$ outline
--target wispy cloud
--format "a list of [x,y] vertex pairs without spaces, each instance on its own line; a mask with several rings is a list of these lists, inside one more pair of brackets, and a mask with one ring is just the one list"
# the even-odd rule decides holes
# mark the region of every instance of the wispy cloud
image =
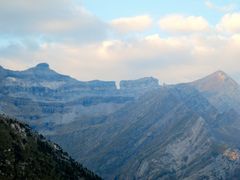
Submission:
[[209,0],[205,0],[205,5],[210,9],[212,9],[222,13],[227,13],[232,12],[237,9],[237,5],[232,3],[222,6],[219,6],[215,4],[211,1]]

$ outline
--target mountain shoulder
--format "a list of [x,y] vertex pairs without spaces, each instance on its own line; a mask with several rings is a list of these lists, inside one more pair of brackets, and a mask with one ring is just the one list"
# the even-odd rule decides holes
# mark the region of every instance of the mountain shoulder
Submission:
[[19,122],[4,115],[0,115],[0,179],[66,179],[71,179],[75,180],[82,179],[90,180],[101,179],[101,178],[92,172],[85,168],[80,164],[73,160],[67,153],[62,150],[60,146],[47,140],[41,135],[34,131],[26,124]]

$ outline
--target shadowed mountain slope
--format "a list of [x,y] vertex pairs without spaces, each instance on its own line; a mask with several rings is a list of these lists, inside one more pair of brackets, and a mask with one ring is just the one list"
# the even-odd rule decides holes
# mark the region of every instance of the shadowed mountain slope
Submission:
[[[229,116],[219,113],[217,110],[202,94],[189,84],[174,85],[176,86],[163,87],[158,90],[150,92],[112,115],[93,125],[70,132],[63,130],[68,127],[64,127],[59,131],[66,132],[61,135],[50,137],[58,142],[62,142],[62,145],[78,159],[93,169],[107,179],[119,178],[120,179],[189,179],[208,178],[212,179],[221,178],[226,179],[239,177],[238,171],[239,163],[239,148],[240,142],[236,139],[238,135],[232,133],[231,129],[236,121],[240,122],[239,118],[235,119],[235,116]],[[90,138],[86,141],[76,141],[80,138],[86,136]],[[232,161],[229,155],[236,153],[237,158]],[[224,116],[228,116],[229,120],[227,124],[223,122]],[[79,151],[79,146],[85,146],[84,151]],[[235,131],[239,133],[240,130],[235,127]],[[74,148],[67,148],[74,146],[72,145],[78,143]],[[220,130],[225,129],[224,133]],[[68,140],[73,137],[72,141]],[[227,141],[232,138],[232,141]]]
[[52,143],[48,141],[42,136],[31,130],[29,126],[1,115],[0,120],[0,179],[68,179],[77,180],[84,179],[89,180],[102,179],[96,175],[79,164],[70,157],[56,144]]

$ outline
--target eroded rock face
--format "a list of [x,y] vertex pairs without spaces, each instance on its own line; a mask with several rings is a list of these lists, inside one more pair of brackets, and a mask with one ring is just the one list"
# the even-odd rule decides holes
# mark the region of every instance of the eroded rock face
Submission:
[[42,133],[45,134],[52,134],[56,133],[55,126],[63,125],[77,121],[83,121],[87,119],[94,121],[97,119],[101,119],[115,112],[144,93],[151,90],[151,85],[146,90],[141,84],[135,84],[136,89],[129,89],[125,90],[117,89],[114,81],[104,81],[96,80],[84,82],[83,81],[79,81],[68,76],[60,74],[51,69],[47,63],[42,63],[24,71],[13,71],[2,68],[0,70],[0,94],[1,98],[0,107],[0,111],[26,121]]
[[159,84],[158,79],[156,79],[152,77],[145,77],[147,78],[143,78],[135,80],[124,80],[120,81],[120,89],[125,90],[130,89],[128,90],[139,89],[141,90],[144,89],[159,88]]
[[[134,102],[129,104],[124,108],[103,120],[98,126],[92,125],[91,129],[72,133],[52,138],[61,139],[65,142],[71,137],[75,143],[83,144],[85,151],[78,151],[83,156],[79,160],[85,163],[97,172],[101,174],[105,179],[175,179],[223,179],[239,177],[238,170],[238,160],[232,161],[224,155],[226,149],[239,145],[237,138],[239,132],[236,128],[235,123],[239,120],[232,111],[222,115],[202,94],[189,84],[182,84],[173,86],[164,87],[149,93],[142,96]],[[77,137],[80,137],[84,135],[90,135],[88,141],[77,141]],[[73,149],[72,153],[77,154],[77,149]],[[233,158],[235,153],[230,153]],[[232,133],[233,127],[236,133]]]
[[224,112],[233,109],[240,112],[240,87],[238,83],[232,79],[232,78],[222,71],[218,71],[206,77],[196,81],[192,82],[191,84],[205,96],[220,112]]
[[[210,156],[208,153],[210,150],[211,139],[207,138],[207,133],[204,126],[206,125],[203,119],[199,118],[192,123],[190,121],[188,127],[185,128],[185,132],[180,136],[165,146],[160,146],[161,150],[153,152],[149,157],[144,159],[138,169],[136,179],[154,179],[158,178],[162,179],[166,179],[170,178],[175,179],[185,179],[188,175],[196,173],[200,169],[205,166],[198,157],[200,157],[206,160]],[[198,170],[190,170],[193,168],[193,164],[198,164]]]
[[[78,151],[84,157],[79,159],[98,172],[106,179],[112,179],[116,178],[123,179],[194,179],[201,177],[217,178],[217,173],[213,174],[210,172],[217,172],[216,169],[220,172],[224,172],[226,167],[232,166],[223,156],[224,150],[219,150],[219,143],[223,143],[221,138],[215,132],[215,123],[222,120],[218,117],[216,108],[212,105],[195,89],[191,86],[185,84],[168,87],[164,87],[144,95],[134,102],[129,104],[124,108],[103,120],[98,126],[93,125],[89,130],[75,132],[52,138],[61,139],[66,143],[70,137],[73,138],[73,142],[81,144],[86,148],[85,151]],[[77,137],[80,137],[84,135],[89,135],[88,141],[77,141]],[[219,163],[226,160],[225,164],[220,167]],[[227,146],[231,147],[231,144],[224,140]],[[73,149],[72,154],[77,153],[77,149]],[[223,124],[219,122],[219,128],[222,128]],[[228,172],[234,177],[234,172]],[[236,165],[231,168],[236,170]],[[226,177],[226,175],[222,175],[218,177]],[[209,164],[212,165],[205,169]]]
[[46,63],[22,72],[14,72],[7,70],[1,69],[0,110],[4,111],[28,121],[36,128],[40,129],[52,139],[60,144],[76,158],[99,173],[106,179],[211,179],[229,179],[239,178],[239,153],[237,149],[240,145],[240,120],[239,116],[240,96],[238,84],[222,72],[217,72],[205,78],[195,82],[168,86],[159,86],[155,78],[147,78],[131,81],[122,81],[120,89],[116,89],[114,82],[95,81],[81,82],[66,76],[60,75],[50,69]]

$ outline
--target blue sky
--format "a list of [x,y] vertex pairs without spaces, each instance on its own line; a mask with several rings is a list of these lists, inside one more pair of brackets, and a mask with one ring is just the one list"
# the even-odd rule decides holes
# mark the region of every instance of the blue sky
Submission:
[[[108,21],[115,18],[124,17],[135,16],[141,14],[148,14],[152,16],[156,19],[167,14],[182,14],[189,15],[202,16],[208,19],[212,23],[216,23],[222,15],[222,12],[214,11],[206,6],[206,1],[202,0],[187,0],[183,1],[175,0],[164,1],[162,0],[158,1],[154,0],[133,0],[129,1],[125,0],[120,1],[104,0],[98,0],[100,1],[92,0],[83,0],[82,3],[86,8],[102,19]],[[214,1],[210,1],[214,4],[219,7],[223,7],[232,4],[237,7],[232,9],[238,9],[237,5],[240,1],[231,1],[227,0],[223,1]]]
[[70,75],[81,80],[101,79],[106,80],[137,79],[146,76],[153,76],[159,78],[160,82],[173,83],[191,81],[221,69],[240,81],[239,65],[240,49],[240,20],[239,0],[192,0],[185,1],[173,0],[167,1],[141,0],[121,1],[99,0],[44,0],[40,1],[18,0],[1,0],[0,5],[0,65],[11,69],[22,70],[43,62],[49,63],[52,68],[61,73]]

